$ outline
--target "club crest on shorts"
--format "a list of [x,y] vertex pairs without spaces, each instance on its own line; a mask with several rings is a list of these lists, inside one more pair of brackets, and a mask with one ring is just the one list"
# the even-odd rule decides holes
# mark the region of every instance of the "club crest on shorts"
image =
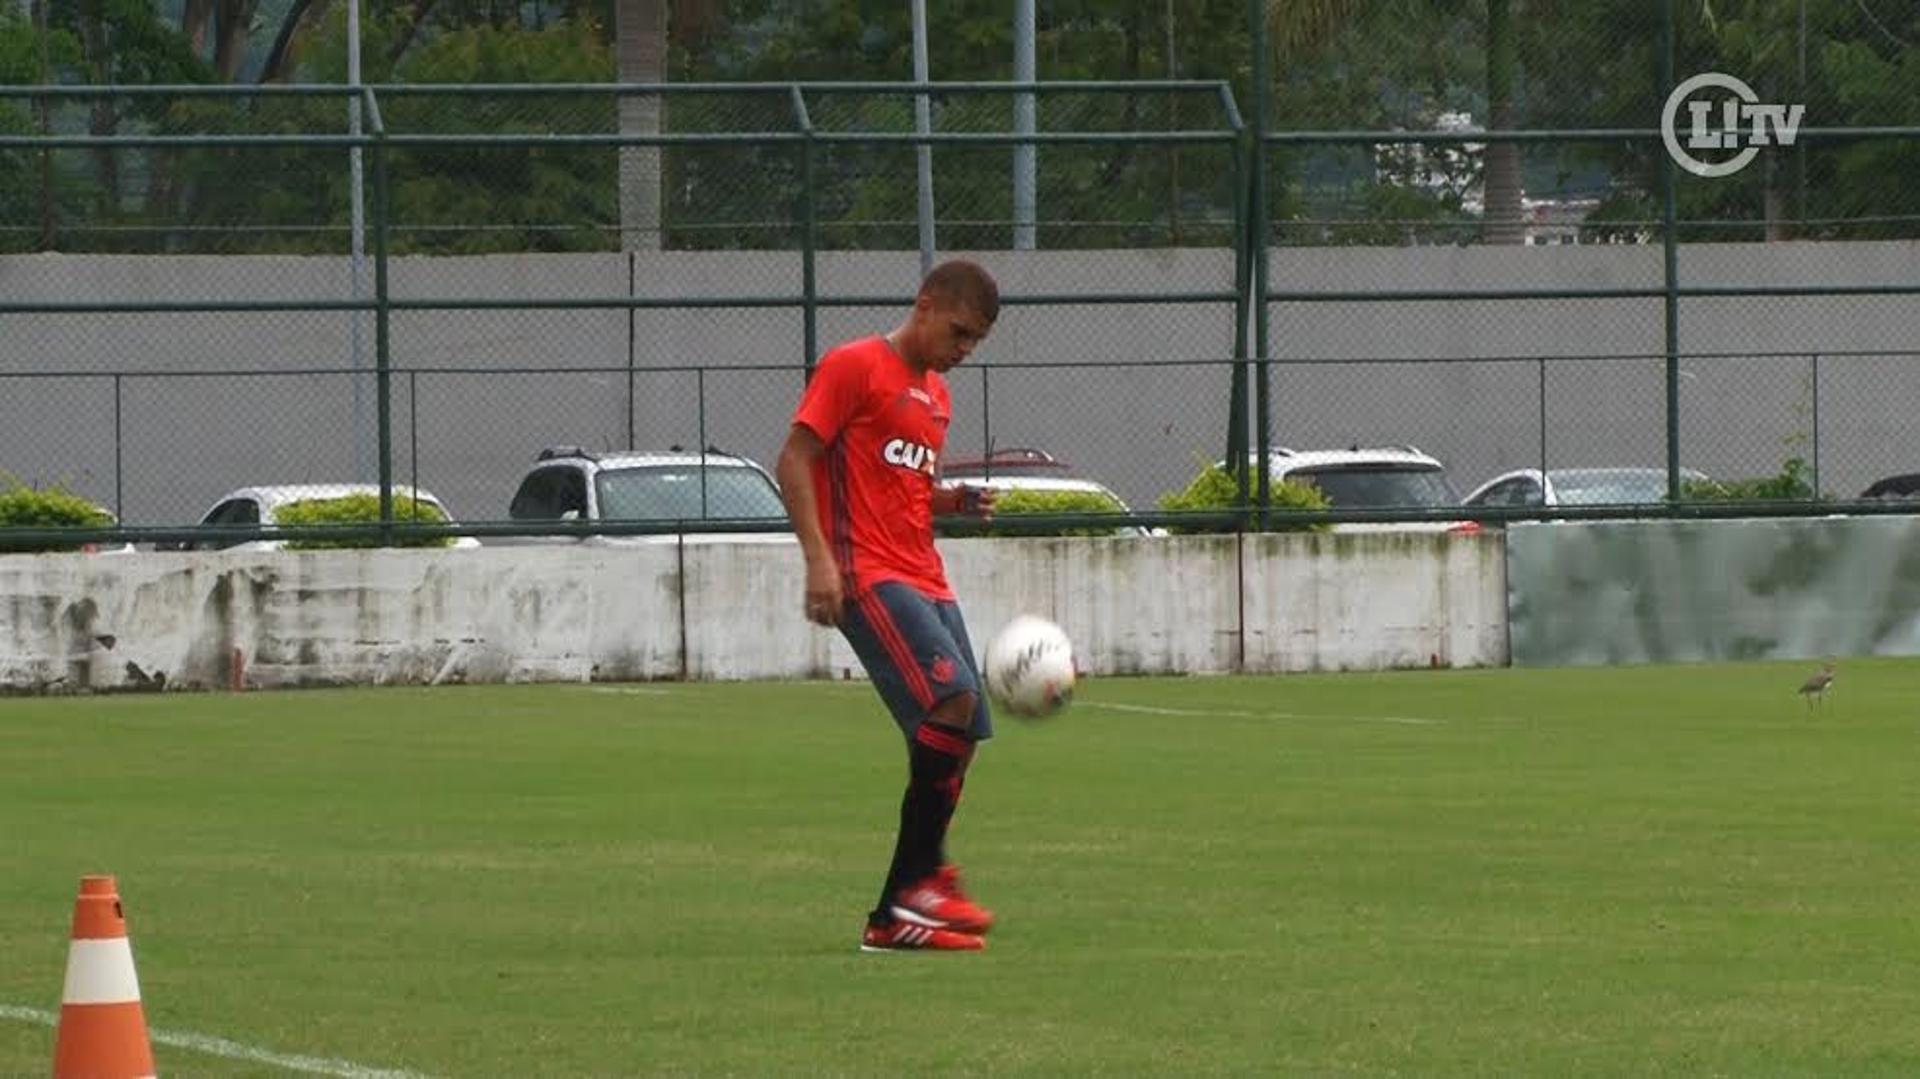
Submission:
[[931,677],[936,681],[942,683],[950,683],[955,675],[954,663],[950,658],[943,655],[936,655],[930,666]]

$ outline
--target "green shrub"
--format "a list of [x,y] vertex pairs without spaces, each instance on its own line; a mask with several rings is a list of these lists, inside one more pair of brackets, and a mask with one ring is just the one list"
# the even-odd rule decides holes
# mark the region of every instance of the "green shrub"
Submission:
[[[113,525],[114,519],[110,513],[60,485],[44,488],[34,488],[9,478],[0,487],[0,531],[9,528],[102,527]],[[80,544],[40,543],[34,544],[10,543],[0,539],[0,552],[72,551],[80,548]]]
[[1690,480],[1683,483],[1681,493],[1682,501],[1769,501],[1773,500],[1810,501],[1819,497],[1812,483],[1811,469],[1803,459],[1793,456],[1782,463],[1781,471],[1773,476],[1728,481],[1710,480]]
[[[1205,465],[1184,490],[1164,494],[1160,500],[1161,508],[1168,511],[1199,511],[1234,509],[1240,507],[1237,477],[1219,464],[1213,463]],[[1281,481],[1269,485],[1270,503],[1275,510],[1326,510],[1330,504],[1324,493],[1313,485],[1296,481]],[[1176,533],[1233,532],[1233,525],[1180,525],[1169,530]],[[1325,531],[1330,525],[1282,523],[1271,526],[1270,531]],[[1249,499],[1254,495],[1253,485],[1249,483]]]
[[1117,514],[1126,512],[1125,507],[1114,496],[1098,491],[1048,491],[1015,489],[999,491],[995,498],[993,522],[983,534],[998,536],[1107,536],[1115,534],[1117,526],[1072,526],[1025,524],[1010,519],[1026,514],[1106,513]]
[[[380,517],[379,496],[372,493],[357,493],[333,498],[304,500],[290,503],[277,510],[276,523],[283,526],[378,524]],[[446,523],[448,517],[436,507],[396,491],[392,498],[394,522]],[[313,550],[380,547],[376,537],[350,539],[315,539],[292,541],[287,544],[288,550]],[[455,542],[452,537],[412,537],[397,538],[395,547],[449,547]]]

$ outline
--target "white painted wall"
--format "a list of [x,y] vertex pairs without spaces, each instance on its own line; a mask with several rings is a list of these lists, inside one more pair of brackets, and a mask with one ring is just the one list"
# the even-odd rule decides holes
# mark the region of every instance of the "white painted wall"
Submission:
[[[792,543],[519,547],[461,551],[237,552],[0,556],[0,690],[24,692],[228,686],[237,649],[248,687],[327,684],[862,677],[857,662],[837,633],[810,626],[800,616],[802,560]],[[1499,535],[1375,534],[1140,539],[982,539],[946,541],[942,548],[980,650],[995,627],[1023,610],[1050,615],[1074,636],[1082,666],[1097,675],[1497,665],[1506,663],[1504,559]]]

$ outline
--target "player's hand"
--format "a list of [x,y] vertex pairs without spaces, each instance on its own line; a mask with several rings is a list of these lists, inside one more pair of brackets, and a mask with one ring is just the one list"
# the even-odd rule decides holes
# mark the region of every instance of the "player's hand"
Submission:
[[836,626],[843,615],[844,597],[838,566],[809,564],[807,573],[804,614],[809,621],[822,626]]
[[985,519],[991,519],[994,514],[994,508],[997,496],[996,490],[990,487],[964,486],[960,488],[961,496],[960,504],[962,512]]

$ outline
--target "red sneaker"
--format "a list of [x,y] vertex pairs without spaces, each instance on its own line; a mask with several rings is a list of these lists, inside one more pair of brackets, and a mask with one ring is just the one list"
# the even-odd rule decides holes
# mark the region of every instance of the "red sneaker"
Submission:
[[917,925],[907,920],[897,920],[886,926],[869,925],[864,931],[860,947],[862,952],[876,952],[914,950],[955,951],[976,951],[985,948],[985,941],[979,936],[945,929]]
[[930,928],[948,929],[977,936],[986,933],[994,924],[994,915],[965,896],[959,885],[957,866],[943,865],[927,878],[900,891],[891,909],[896,919]]

